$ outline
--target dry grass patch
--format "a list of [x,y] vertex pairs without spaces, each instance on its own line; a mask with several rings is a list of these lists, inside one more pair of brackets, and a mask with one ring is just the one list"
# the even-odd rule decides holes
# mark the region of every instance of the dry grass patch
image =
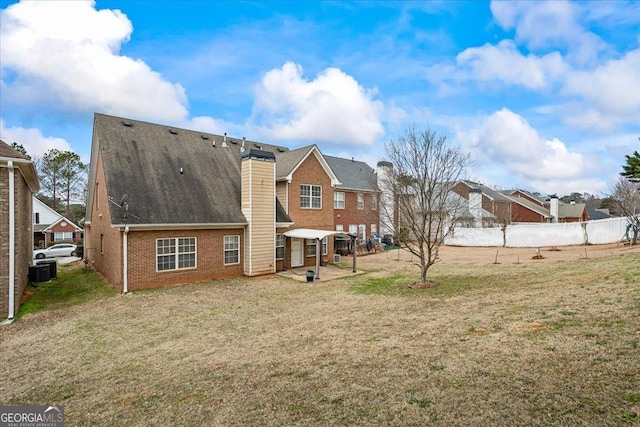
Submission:
[[419,274],[409,259],[397,261],[383,253],[358,259],[359,266],[370,271],[365,275],[311,285],[282,278],[254,279],[246,278],[112,296],[59,310],[46,310],[26,315],[9,327],[0,328],[0,401],[9,404],[63,403],[69,425],[624,425],[640,421],[640,283],[639,251],[613,248],[599,257],[570,259],[571,251],[545,252],[546,260],[534,261],[521,252],[500,249],[500,265],[493,264],[496,249],[474,252],[482,261],[474,261],[469,248],[444,248],[443,261],[430,270],[439,286],[418,291],[406,288]]

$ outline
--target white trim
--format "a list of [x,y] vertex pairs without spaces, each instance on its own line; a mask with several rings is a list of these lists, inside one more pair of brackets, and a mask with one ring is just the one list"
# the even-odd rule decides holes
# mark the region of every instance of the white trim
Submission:
[[[223,265],[236,265],[240,264],[241,256],[241,242],[240,235],[225,235],[223,238]],[[225,262],[226,258],[225,254],[227,250],[225,248],[225,239],[228,237],[237,237],[238,239],[238,250],[237,248],[238,256],[238,261],[233,263],[227,263]]]
[[[339,209],[341,210],[345,209],[346,203],[346,195],[344,191],[338,191],[338,189],[334,190],[334,211],[335,209]],[[342,201],[342,207],[336,206],[337,203],[335,203],[340,201],[341,200],[337,200],[336,197],[338,194],[342,194],[342,198],[341,203]]]
[[[128,293],[128,236],[129,228],[125,227],[123,234],[123,292],[124,294]],[[157,269],[157,244],[156,246],[156,271]],[[104,250],[102,246],[103,242],[101,240],[101,251]]]
[[[303,186],[309,186],[309,207],[299,206],[301,209],[310,209],[323,210],[323,190],[322,185],[306,184],[302,183],[300,186],[300,206],[303,198],[302,189]],[[318,196],[313,196],[313,188],[317,186],[320,190],[320,194],[319,196],[320,202],[320,207],[313,207],[313,201],[314,197],[318,198]]]
[[293,225],[295,223],[293,222],[276,222],[276,228],[287,228]]
[[291,183],[295,172],[306,159],[313,153],[318,161],[325,172],[329,177],[331,181],[331,186],[334,187],[339,186],[341,183],[335,174],[326,161],[326,160],[316,145],[313,145],[311,148],[293,168],[285,178],[287,182]]
[[[209,229],[220,229],[243,228],[249,224],[245,222],[243,223],[224,223],[180,224],[130,224],[128,225],[132,231],[141,230],[171,230],[182,229],[186,230]],[[111,228],[121,229],[125,228],[126,224],[112,224]]]
[[[161,273],[177,271],[186,270],[190,270],[197,269],[198,249],[198,242],[196,236],[181,236],[179,237],[160,237],[155,239],[155,261],[156,273]],[[174,268],[165,270],[158,270],[158,248],[157,244],[159,240],[174,240],[175,244],[175,250],[174,254],[175,258]],[[195,258],[193,267],[179,267],[179,255],[181,254],[179,251],[179,239],[194,239],[195,253],[194,251]],[[187,253],[189,254],[193,252],[183,252],[183,254]],[[164,256],[168,254],[164,254],[159,256]]]
[[13,166],[13,160],[8,161],[9,183],[9,219],[8,217],[9,227],[9,276],[8,315],[8,319],[13,319],[14,315],[15,293],[15,170]]

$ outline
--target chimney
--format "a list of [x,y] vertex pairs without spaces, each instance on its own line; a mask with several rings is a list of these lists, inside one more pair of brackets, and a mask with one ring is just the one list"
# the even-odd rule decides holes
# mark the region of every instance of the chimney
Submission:
[[241,209],[248,223],[245,234],[244,243],[244,274],[250,276],[275,273],[276,269],[275,258],[275,233],[276,217],[275,208],[276,204],[275,179],[275,157],[273,153],[256,149],[248,149],[241,155]]
[[473,188],[469,190],[469,211],[472,216],[474,220],[474,228],[482,228],[483,226],[482,190],[477,188]]
[[552,222],[554,223],[558,223],[559,203],[558,197],[555,194],[550,196],[550,213],[552,217]]
[[393,192],[392,183],[390,182],[393,177],[393,164],[386,161],[377,162],[376,177],[378,188],[380,190],[379,205],[380,234],[383,236],[389,234],[395,237],[396,231],[395,204],[395,198]]
[[227,134],[225,131],[222,145],[223,148],[227,148],[228,147],[227,140]]

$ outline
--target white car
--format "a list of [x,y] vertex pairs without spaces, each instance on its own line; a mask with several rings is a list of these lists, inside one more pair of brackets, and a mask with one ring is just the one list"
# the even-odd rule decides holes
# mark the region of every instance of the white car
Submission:
[[74,256],[76,248],[76,245],[72,244],[68,244],[56,244],[44,249],[34,251],[34,258],[39,259],[59,257]]

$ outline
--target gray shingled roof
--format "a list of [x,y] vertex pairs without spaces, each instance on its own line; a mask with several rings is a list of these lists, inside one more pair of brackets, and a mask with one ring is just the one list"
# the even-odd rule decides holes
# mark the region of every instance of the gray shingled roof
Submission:
[[376,175],[374,169],[364,162],[355,160],[341,158],[332,156],[325,155],[323,156],[341,183],[337,188],[368,191],[377,191]]
[[1,140],[0,141],[0,157],[23,159],[28,160],[28,157],[24,156],[24,155],[13,148],[8,144]]
[[510,200],[503,194],[486,186],[482,184],[467,180],[463,180],[463,182],[472,188],[480,189],[483,194],[494,200],[506,202],[510,202]]
[[315,145],[311,145],[303,147],[297,149],[284,152],[276,152],[276,179],[278,180],[286,178]]
[[558,208],[558,214],[559,218],[578,218],[582,217],[582,215],[585,209],[586,205],[585,203],[576,203],[574,204],[560,204]]
[[[223,136],[210,134],[100,114],[95,114],[94,143],[98,143],[103,160],[108,194],[117,203],[125,193],[130,194],[128,224],[204,224],[247,223],[241,210],[240,148],[242,141],[236,138],[227,138],[228,148],[222,148]],[[256,148],[277,153],[289,149],[255,142],[246,141],[246,148]],[[109,204],[113,224],[122,223],[122,211],[117,205]],[[278,221],[290,223],[279,212]]]

